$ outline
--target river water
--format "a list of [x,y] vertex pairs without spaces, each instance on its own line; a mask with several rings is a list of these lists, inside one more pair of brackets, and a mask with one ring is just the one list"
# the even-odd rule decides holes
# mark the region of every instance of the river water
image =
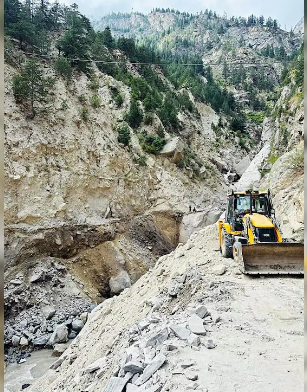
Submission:
[[57,360],[57,356],[52,356],[53,350],[44,349],[31,353],[31,357],[26,358],[26,362],[19,364],[8,364],[5,370],[4,381],[4,392],[20,392],[23,384],[32,384],[34,379],[41,377],[48,370],[52,363]]

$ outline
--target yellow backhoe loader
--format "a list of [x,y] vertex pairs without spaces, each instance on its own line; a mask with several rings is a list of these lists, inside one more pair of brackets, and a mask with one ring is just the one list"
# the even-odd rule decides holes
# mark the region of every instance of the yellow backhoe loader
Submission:
[[278,223],[275,218],[275,214],[270,193],[270,189],[266,192],[250,191],[235,192],[231,191],[227,197],[227,207],[224,220],[219,220],[218,225],[220,250],[223,257],[233,257],[235,261],[239,263],[242,270],[245,274],[303,274],[304,270],[304,247],[302,243],[288,242],[282,237],[282,233]]

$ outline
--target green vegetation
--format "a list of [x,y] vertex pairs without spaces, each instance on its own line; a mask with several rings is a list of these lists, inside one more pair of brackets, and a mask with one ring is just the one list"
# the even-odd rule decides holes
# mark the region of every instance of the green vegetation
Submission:
[[292,170],[298,173],[303,173],[304,171],[304,148],[300,146],[296,148],[296,149],[289,157],[287,161],[287,162]]
[[139,140],[140,144],[144,151],[150,153],[154,154],[158,154],[163,148],[165,144],[165,140],[160,138],[159,136],[149,135],[144,131],[142,133],[138,135]]
[[95,94],[90,97],[90,104],[95,108],[96,108],[100,107],[101,103],[101,100],[98,94]]
[[72,68],[69,61],[65,58],[61,56],[56,59],[54,66],[56,73],[64,78],[69,82],[71,80],[72,74]]
[[123,97],[119,90],[115,86],[111,86],[110,89],[111,94],[112,98],[117,106],[117,107],[121,107],[123,103]]
[[128,126],[129,125],[124,123],[117,127],[118,137],[118,142],[123,144],[126,146],[128,146],[130,142],[131,138],[130,131]]
[[137,101],[135,99],[131,99],[130,105],[130,109],[128,113],[124,116],[124,120],[133,128],[135,129],[139,127],[139,126],[143,120],[143,115],[142,111],[139,106]]
[[82,107],[80,114],[80,115],[83,120],[83,121],[87,122],[89,119],[89,112],[87,107]]
[[263,111],[259,112],[250,112],[245,114],[246,118],[250,119],[253,122],[258,125],[261,125],[263,123],[265,116],[265,112]]
[[49,93],[50,88],[54,85],[54,78],[48,77],[43,77],[43,72],[37,61],[31,59],[26,61],[20,73],[12,77],[12,85],[14,97],[17,103],[21,103],[25,106],[29,105],[30,113],[30,117],[34,118],[36,113],[35,108],[35,102],[43,103],[47,100]]

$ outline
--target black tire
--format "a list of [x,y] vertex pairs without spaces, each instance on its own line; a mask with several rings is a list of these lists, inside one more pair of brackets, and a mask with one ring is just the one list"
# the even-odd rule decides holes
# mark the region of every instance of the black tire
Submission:
[[232,257],[233,253],[233,237],[232,235],[227,233],[225,229],[223,227],[221,234],[221,252],[223,257],[228,258]]

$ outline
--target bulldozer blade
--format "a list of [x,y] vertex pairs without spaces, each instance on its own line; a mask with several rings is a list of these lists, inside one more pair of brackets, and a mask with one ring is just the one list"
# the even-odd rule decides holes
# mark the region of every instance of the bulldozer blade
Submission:
[[259,274],[263,275],[270,274],[304,274],[304,245],[299,243],[288,243],[285,242],[281,243],[259,243],[251,245],[242,245],[242,252],[243,272],[246,274]]

